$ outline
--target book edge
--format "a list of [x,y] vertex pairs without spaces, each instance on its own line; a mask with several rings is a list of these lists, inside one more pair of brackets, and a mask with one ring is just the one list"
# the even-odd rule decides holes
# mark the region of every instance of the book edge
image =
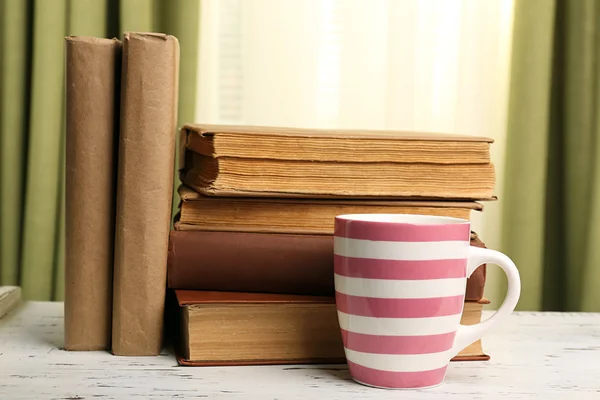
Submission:
[[379,130],[321,129],[314,129],[287,127],[238,125],[196,124],[184,124],[182,129],[195,133],[201,136],[215,136],[221,134],[230,134],[271,136],[282,137],[326,137],[334,139],[344,139],[351,138],[365,140],[387,140],[394,139],[410,141],[440,141],[445,142],[450,141],[494,143],[494,138],[483,136],[475,136],[451,133],[433,132],[417,132],[394,130]]

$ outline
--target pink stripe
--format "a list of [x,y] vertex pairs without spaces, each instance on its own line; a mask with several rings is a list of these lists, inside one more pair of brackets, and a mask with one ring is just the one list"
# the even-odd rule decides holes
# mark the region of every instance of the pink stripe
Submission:
[[430,225],[417,225],[401,223],[362,221],[355,220],[335,219],[334,236],[356,239],[382,241],[417,242],[448,241],[463,241],[468,242],[470,238],[470,226],[469,222],[452,224]]
[[443,382],[446,372],[447,366],[438,369],[419,372],[395,372],[372,369],[348,361],[349,371],[353,379],[362,383],[374,386],[388,388],[414,388],[435,386]]
[[347,314],[371,317],[392,318],[421,318],[443,316],[461,314],[464,303],[464,295],[434,298],[414,299],[376,298],[347,295],[336,291],[336,302],[338,310]]
[[348,349],[365,353],[384,354],[425,354],[436,353],[448,350],[452,348],[455,336],[455,332],[434,335],[414,336],[386,336],[362,334],[348,331],[341,329],[344,346]]
[[383,260],[359,258],[346,257],[338,255],[334,255],[334,271],[340,276],[379,279],[410,280],[441,279],[466,277],[466,259],[430,260],[406,261],[408,260]]

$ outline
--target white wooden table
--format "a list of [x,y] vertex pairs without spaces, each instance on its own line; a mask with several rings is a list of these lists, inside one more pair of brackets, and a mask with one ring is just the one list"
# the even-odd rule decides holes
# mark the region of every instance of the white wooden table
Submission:
[[452,362],[443,385],[433,389],[396,391],[368,388],[352,382],[345,366],[301,366],[233,367],[215,368],[178,366],[173,356],[166,352],[156,357],[117,357],[105,352],[68,352],[61,350],[63,335],[63,303],[27,303],[0,320],[0,399],[136,399],[171,398],[244,399],[453,399],[529,399],[533,397],[544,399],[600,399],[600,314],[515,313],[506,325],[484,338],[484,347],[492,357],[488,362]]

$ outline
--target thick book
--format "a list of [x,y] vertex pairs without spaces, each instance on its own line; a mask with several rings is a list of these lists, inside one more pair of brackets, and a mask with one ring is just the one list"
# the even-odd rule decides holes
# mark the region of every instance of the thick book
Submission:
[[217,157],[235,157],[259,159],[305,160],[343,162],[355,162],[359,157],[361,162],[393,162],[447,164],[486,164],[490,162],[490,146],[492,139],[484,137],[453,134],[376,130],[352,130],[308,129],[283,127],[195,124],[184,125],[183,133],[187,143],[187,147],[200,154]]
[[[170,234],[168,258],[168,285],[170,289],[295,294],[332,296],[335,292],[334,285],[334,240],[332,235],[312,235],[230,232],[190,231],[173,230]],[[485,280],[485,266],[477,269],[467,281],[467,300],[478,300],[482,297]],[[475,244],[475,238],[470,243]]]
[[[345,357],[334,297],[305,296],[175,290],[176,302],[171,312],[179,315],[171,320],[178,325],[174,335],[175,348],[179,364],[191,366],[215,366],[238,365],[345,363]],[[470,325],[480,321],[484,302],[465,302],[461,320],[461,324]],[[486,360],[490,357],[483,352],[480,340],[460,352],[452,361]]]
[[203,194],[216,196],[317,197],[363,197],[454,199],[490,199],[494,197],[495,177],[494,165],[489,161],[489,147],[491,140],[483,137],[387,131],[356,131],[296,130],[290,128],[240,127],[205,125],[187,125],[182,128],[180,169],[182,182]]
[[89,37],[66,37],[66,127],[65,262],[64,345],[66,350],[97,350],[110,348],[111,332],[116,186],[116,161],[118,137],[119,97],[121,61],[121,42],[116,39],[108,39]]
[[123,49],[121,107],[121,130],[119,152],[115,246],[115,265],[112,346],[113,354],[137,356],[158,354],[162,346],[163,318],[166,282],[166,265],[172,201],[177,111],[179,45],[176,37],[155,33],[125,33]]
[[404,200],[383,201],[378,200],[337,199],[285,198],[215,197],[200,194],[185,185],[181,185],[178,190],[181,199],[178,223],[178,230],[197,230],[220,231],[289,233],[308,234],[333,234],[335,217],[342,214],[375,213],[415,214],[455,217],[470,220],[472,210],[481,211],[483,207],[480,203],[468,201],[426,201]]

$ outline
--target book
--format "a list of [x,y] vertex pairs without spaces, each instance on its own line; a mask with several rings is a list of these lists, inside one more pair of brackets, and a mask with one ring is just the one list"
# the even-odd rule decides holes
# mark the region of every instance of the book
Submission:
[[216,157],[236,157],[256,159],[309,160],[317,161],[354,162],[359,156],[362,162],[392,162],[448,164],[488,164],[490,160],[490,144],[494,142],[491,138],[453,134],[427,133],[400,131],[308,129],[283,127],[195,124],[186,124],[183,129],[183,145],[200,154]]
[[337,320],[336,308],[331,298],[324,297],[193,291],[175,291],[181,311],[182,352],[180,358],[189,362],[197,362],[215,365],[269,364],[286,361],[292,363],[339,363],[344,361],[341,337]]
[[118,137],[119,98],[121,59],[121,42],[116,39],[108,39],[89,37],[66,37],[66,102],[65,249],[64,346],[66,350],[98,350],[110,348],[111,336],[114,227],[116,188],[116,160]]
[[0,319],[2,318],[15,309],[21,304],[21,288],[16,286],[0,286]]
[[[483,297],[478,300],[466,300],[462,313],[461,320],[461,325],[473,325],[481,322],[482,318],[483,307],[491,302],[487,298]],[[461,350],[451,361],[486,361],[490,359],[490,357],[483,349],[483,343],[481,339],[479,339]]]
[[179,55],[179,42],[174,36],[155,33],[128,33],[124,35],[122,72],[121,111],[121,123],[119,151],[115,245],[112,351],[117,355],[137,356],[158,354],[162,347],[164,306],[166,282],[166,268],[173,188],[177,105]]
[[318,295],[334,295],[333,254],[333,236],[259,233],[194,231],[180,231],[174,230],[170,232],[168,263],[168,287],[175,289],[210,290],[241,292],[255,292]]
[[[244,127],[234,128],[223,126],[187,125],[182,128],[180,165],[182,182],[202,194],[215,196],[322,197],[461,199],[481,200],[494,198],[495,176],[494,165],[480,153],[487,154],[491,140],[481,137],[385,131],[377,132],[306,130],[298,131],[287,128]],[[234,138],[236,142],[225,145],[227,137]],[[487,150],[471,150],[472,146],[485,148]],[[219,142],[219,137],[224,137],[224,142]]]
[[213,197],[200,194],[185,185],[181,185],[178,190],[181,199],[178,219],[178,230],[194,230],[283,233],[314,234],[333,234],[335,216],[344,214],[373,213],[416,214],[454,217],[470,220],[472,210],[480,211],[484,208],[480,203],[468,201],[420,201],[400,200],[388,201],[374,200],[289,198]]
[[[174,339],[177,357],[179,365],[198,366],[216,366],[235,365],[345,363],[345,357],[334,298],[326,297],[175,290],[176,304],[173,311],[178,314],[178,324]],[[461,323],[468,325],[481,321],[482,302],[465,302]],[[480,343],[460,352],[453,361],[484,360],[490,359],[483,351]]]
[[[475,270],[467,280],[467,284],[465,298],[466,300],[475,301],[480,300],[484,298],[484,292],[487,272],[487,268],[486,264],[482,264]],[[470,244],[472,246],[486,248],[485,244],[481,240],[478,234],[472,231],[471,233]]]
[[[188,231],[172,230],[170,235],[167,265],[168,271],[168,286],[172,289],[293,294],[330,296],[334,295],[334,239],[332,235],[310,235],[267,233]],[[479,267],[468,280],[466,292],[471,294],[470,299],[479,300],[485,283],[485,267]]]

